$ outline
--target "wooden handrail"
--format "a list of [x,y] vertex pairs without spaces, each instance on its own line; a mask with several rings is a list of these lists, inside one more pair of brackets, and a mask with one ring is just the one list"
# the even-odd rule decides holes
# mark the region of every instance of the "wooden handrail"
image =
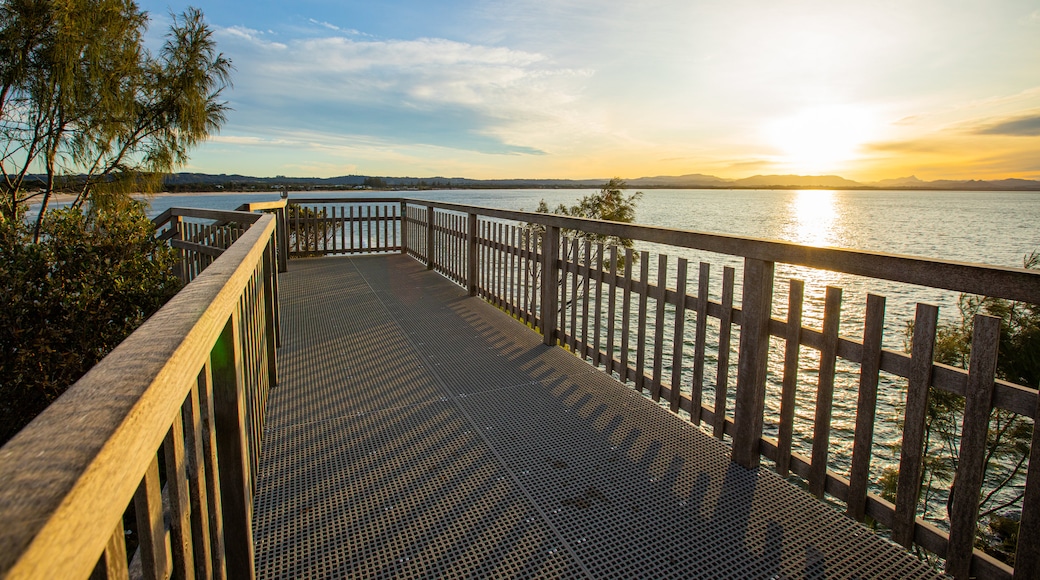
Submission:
[[[247,232],[198,276],[0,450],[0,522],[0,576],[7,578],[60,578],[89,576],[115,529],[121,535],[121,518],[171,430],[180,425],[180,415],[201,374],[208,372],[211,354],[231,321],[237,320],[242,295],[264,263],[275,227],[274,217],[240,213],[236,218],[256,222]],[[209,210],[173,210],[170,214],[212,218],[216,213]]]

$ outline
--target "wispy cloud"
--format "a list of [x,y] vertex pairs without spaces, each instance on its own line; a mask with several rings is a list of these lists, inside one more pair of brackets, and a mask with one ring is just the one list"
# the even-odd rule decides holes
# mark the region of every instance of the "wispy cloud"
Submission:
[[869,152],[897,154],[941,154],[957,149],[947,141],[940,139],[925,137],[923,138],[894,141],[877,142],[866,144],[863,148]]
[[253,44],[264,44],[270,48],[279,49],[283,49],[287,46],[277,42],[265,40],[264,36],[273,35],[272,31],[262,31],[241,26],[232,26],[221,29],[221,34],[231,39],[235,39]]
[[351,36],[360,37],[370,37],[372,36],[352,28],[345,28],[326,21],[322,21],[312,18],[308,18],[308,22],[319,27]]
[[988,124],[977,128],[974,132],[981,135],[1033,136],[1040,136],[1040,112],[1005,119]]
[[317,19],[310,18],[309,21],[313,24],[332,30],[340,32],[341,28],[335,25],[328,22],[315,20]]

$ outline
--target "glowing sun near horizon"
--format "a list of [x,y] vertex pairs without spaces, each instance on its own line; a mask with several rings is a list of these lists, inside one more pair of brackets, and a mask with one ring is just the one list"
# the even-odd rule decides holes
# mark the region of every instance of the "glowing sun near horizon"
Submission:
[[765,134],[768,141],[779,153],[775,162],[786,169],[800,173],[817,174],[838,170],[847,163],[862,158],[861,147],[876,136],[876,121],[868,111],[859,107],[830,105],[806,108],[790,116],[779,119],[766,125]]

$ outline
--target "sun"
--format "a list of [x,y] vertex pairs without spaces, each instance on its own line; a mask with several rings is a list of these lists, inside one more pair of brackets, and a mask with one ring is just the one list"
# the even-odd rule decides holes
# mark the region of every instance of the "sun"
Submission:
[[775,161],[789,170],[806,173],[819,173],[838,169],[861,157],[861,147],[874,136],[875,121],[867,110],[855,106],[839,105],[828,105],[804,109],[793,115],[779,119],[767,125],[765,130],[767,139],[781,153]]

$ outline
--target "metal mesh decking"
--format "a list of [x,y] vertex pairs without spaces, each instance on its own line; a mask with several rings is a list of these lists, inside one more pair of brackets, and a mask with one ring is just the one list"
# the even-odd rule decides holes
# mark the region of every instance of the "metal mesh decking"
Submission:
[[254,515],[258,575],[263,578],[424,577],[643,577],[647,578],[930,577],[932,573],[912,557],[765,469],[750,471],[730,463],[728,447],[559,348],[543,347],[540,336],[407,257],[301,259],[282,278],[283,347],[280,352],[280,383],[271,393]]

